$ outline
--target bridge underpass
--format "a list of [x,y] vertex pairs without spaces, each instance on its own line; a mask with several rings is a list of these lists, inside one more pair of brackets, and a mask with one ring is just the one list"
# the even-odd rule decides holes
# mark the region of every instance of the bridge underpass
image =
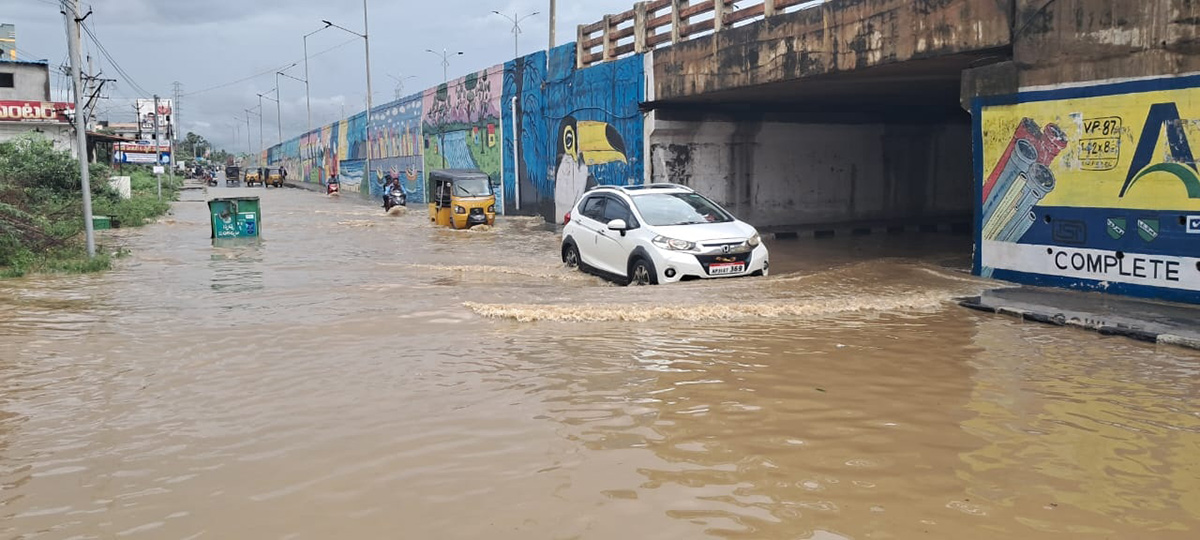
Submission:
[[686,184],[720,202],[742,218],[765,230],[786,234],[794,232],[945,227],[965,233],[971,222],[973,191],[970,115],[959,105],[962,70],[1006,58],[1006,50],[993,50],[904,62],[844,72],[648,102],[650,179]]

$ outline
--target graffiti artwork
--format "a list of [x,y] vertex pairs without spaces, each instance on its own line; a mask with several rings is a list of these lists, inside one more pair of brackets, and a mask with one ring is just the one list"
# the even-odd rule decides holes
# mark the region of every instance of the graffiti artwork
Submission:
[[422,154],[422,140],[421,129],[423,96],[419,94],[373,109],[370,148],[372,160],[372,180],[369,184],[369,193],[372,198],[382,197],[386,177],[390,176],[401,179],[401,187],[410,202],[424,202],[424,164]]
[[423,120],[422,124],[424,167],[426,171],[445,169],[480,169],[490,176],[494,185],[499,185],[502,171],[502,156],[500,110],[502,67],[496,66],[447,83],[425,92],[423,100]]
[[[638,106],[643,98],[643,58],[635,56],[581,70],[575,70],[574,46],[567,46],[524,58],[506,65],[505,82],[505,101],[517,96],[519,111],[518,139],[509,131],[504,132],[505,148],[512,152],[514,141],[519,141],[518,162],[509,174],[509,179],[519,170],[522,200],[536,203],[536,211],[552,222],[559,222],[585,189],[592,185],[624,185],[641,182],[643,175],[642,154],[643,122]],[[506,182],[506,193],[515,191],[515,179]]]
[[979,274],[1021,282],[1104,289],[1138,295],[1200,302],[1200,237],[1191,232],[1191,217],[1200,211],[1200,174],[1190,145],[1200,137],[1200,79],[1190,77],[1035,92],[979,100],[976,104],[977,173],[980,182],[977,270]]

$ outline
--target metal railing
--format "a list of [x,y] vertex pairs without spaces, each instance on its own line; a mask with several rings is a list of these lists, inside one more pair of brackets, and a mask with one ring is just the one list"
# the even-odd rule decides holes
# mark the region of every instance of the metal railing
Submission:
[[801,9],[820,5],[830,0],[650,0],[636,3],[633,9],[613,15],[606,15],[601,21],[579,26],[576,44],[578,67],[583,67],[654,49],[660,45],[676,43],[749,22],[774,16],[792,8]]

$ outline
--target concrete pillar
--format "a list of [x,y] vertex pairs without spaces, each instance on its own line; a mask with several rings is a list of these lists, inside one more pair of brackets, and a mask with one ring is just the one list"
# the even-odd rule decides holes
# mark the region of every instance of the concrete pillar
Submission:
[[764,0],[764,16],[769,18],[773,16],[777,13],[777,9],[775,4],[775,0]]
[[610,15],[605,15],[603,19],[603,48],[602,57],[603,61],[610,61],[613,57],[613,43],[611,38],[613,29],[612,27]]
[[586,35],[584,31],[584,25],[577,25],[576,54],[576,68],[581,69],[585,67],[584,56],[590,54],[590,51],[584,48],[583,45],[586,38]]
[[672,44],[677,43],[681,41],[681,30],[682,20],[680,16],[680,10],[688,6],[688,0],[672,0],[671,5],[672,26],[671,24]]
[[635,4],[635,20],[634,25],[635,53],[644,53],[647,48],[647,6],[645,1],[640,1]]
[[725,0],[712,0],[713,6],[713,12],[714,16],[713,21],[714,26],[713,28],[714,32],[719,32],[724,28]]

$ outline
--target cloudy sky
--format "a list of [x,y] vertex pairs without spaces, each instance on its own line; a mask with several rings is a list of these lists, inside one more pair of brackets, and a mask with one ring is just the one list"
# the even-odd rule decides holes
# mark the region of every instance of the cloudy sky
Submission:
[[[297,63],[285,72],[303,80],[303,35],[323,27],[322,18],[361,33],[363,25],[362,0],[97,0],[84,2],[83,11],[93,10],[87,21],[100,43],[134,83],[146,91],[170,97],[174,80],[182,83],[181,132],[195,131],[222,147],[246,151],[246,109],[259,106],[258,93],[270,92],[276,85],[275,70]],[[373,98],[376,105],[394,99],[398,78],[406,95],[442,82],[442,60],[426,49],[465,53],[450,60],[450,78],[510,60],[513,55],[512,23],[491,11],[524,15],[540,10],[541,14],[522,22],[521,55],[547,48],[549,0],[369,0]],[[313,123],[316,127],[365,108],[365,83],[362,39],[332,27],[308,37],[309,66]],[[48,59],[54,67],[66,62],[66,35],[57,0],[0,0],[0,22],[17,26],[17,45],[22,59]],[[617,13],[631,8],[635,0],[558,0],[557,43],[574,41],[576,25],[599,21],[605,13]],[[85,51],[93,56],[104,77],[119,79],[105,94],[113,98],[98,105],[99,118],[120,122],[133,121],[132,98],[142,97],[140,92],[108,62],[85,34]],[[305,130],[307,123],[303,83],[280,76],[282,129],[285,140]],[[264,140],[267,146],[278,141],[275,102],[264,100]],[[51,83],[55,99],[61,99],[67,80],[55,74]],[[251,116],[252,148],[258,147],[258,117]]]

